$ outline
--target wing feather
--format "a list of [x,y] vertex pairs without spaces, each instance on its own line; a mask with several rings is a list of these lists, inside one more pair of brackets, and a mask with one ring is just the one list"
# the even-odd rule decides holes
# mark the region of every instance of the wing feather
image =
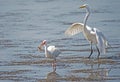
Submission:
[[74,23],[65,31],[65,35],[73,36],[74,35],[79,33],[83,31],[84,25],[83,23]]
[[50,46],[47,48],[49,52],[53,57],[57,57],[61,52],[59,49],[54,46]]

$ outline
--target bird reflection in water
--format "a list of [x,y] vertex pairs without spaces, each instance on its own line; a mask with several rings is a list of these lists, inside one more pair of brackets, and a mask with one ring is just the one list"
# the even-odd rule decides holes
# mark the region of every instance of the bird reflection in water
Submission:
[[[92,80],[100,80],[104,81],[108,76],[109,72],[111,71],[112,67],[108,68],[102,67],[100,67],[101,63],[99,62],[100,60],[94,61],[96,60],[90,60],[89,65],[90,63],[91,69],[90,70],[87,78],[88,78]],[[101,60],[101,61],[102,61],[103,60]],[[97,66],[96,67],[96,65],[97,65]]]
[[49,73],[48,73],[46,78],[46,82],[57,82],[57,81],[60,76],[54,71],[53,71]]

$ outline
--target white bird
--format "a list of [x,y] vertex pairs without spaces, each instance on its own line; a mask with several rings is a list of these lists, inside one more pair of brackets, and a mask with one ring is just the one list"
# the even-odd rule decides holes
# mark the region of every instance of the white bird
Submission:
[[65,32],[66,35],[72,36],[81,32],[83,32],[83,33],[85,37],[89,42],[91,45],[91,52],[88,58],[90,58],[93,52],[92,45],[93,44],[95,44],[98,52],[98,57],[99,59],[100,52],[104,52],[105,54],[106,50],[107,46],[108,48],[108,42],[102,32],[96,28],[92,28],[86,25],[87,20],[90,14],[90,12],[89,8],[87,4],[83,4],[85,5],[80,6],[80,8],[86,8],[87,13],[86,14],[84,21],[84,25],[83,23],[73,23]]
[[42,50],[42,48],[44,45],[45,57],[54,59],[53,63],[52,64],[54,70],[56,70],[56,57],[58,57],[61,52],[59,49],[54,46],[47,46],[47,42],[48,41],[44,40],[42,42],[38,47],[39,50]]

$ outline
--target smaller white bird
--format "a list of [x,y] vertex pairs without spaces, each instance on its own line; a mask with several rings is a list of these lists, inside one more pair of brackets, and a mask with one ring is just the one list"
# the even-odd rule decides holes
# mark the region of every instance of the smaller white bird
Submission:
[[56,57],[58,57],[61,52],[60,49],[59,49],[54,46],[47,46],[47,42],[48,41],[44,40],[42,42],[38,47],[38,48],[41,52],[43,49],[42,48],[44,45],[45,57],[54,59],[53,63],[52,64],[53,70],[56,70]]

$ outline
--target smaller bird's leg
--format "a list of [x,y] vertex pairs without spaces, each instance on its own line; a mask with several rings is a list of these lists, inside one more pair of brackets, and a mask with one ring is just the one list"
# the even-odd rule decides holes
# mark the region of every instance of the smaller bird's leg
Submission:
[[97,57],[99,60],[100,53],[99,48],[96,46],[98,53],[98,57]]
[[53,70],[54,71],[56,71],[56,59],[55,59],[52,64]]
[[92,45],[92,41],[90,45],[91,45],[91,52],[88,58],[90,58],[93,52]]

